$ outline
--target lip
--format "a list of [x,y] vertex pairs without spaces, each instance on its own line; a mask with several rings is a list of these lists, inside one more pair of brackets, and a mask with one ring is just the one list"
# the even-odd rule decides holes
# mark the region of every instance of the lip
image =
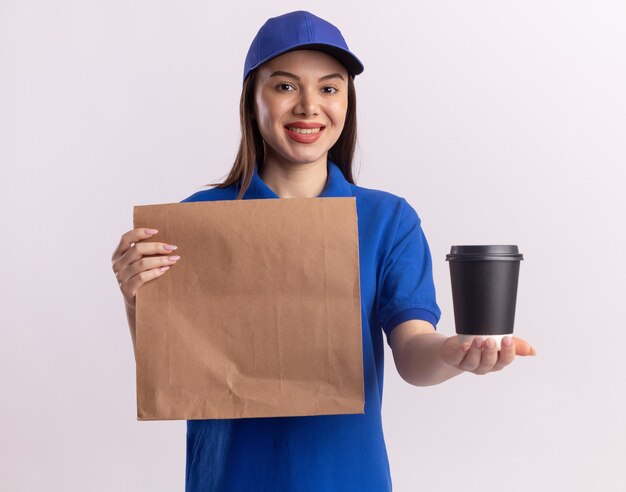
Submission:
[[325,128],[325,125],[321,124],[322,123],[310,122],[302,122],[297,121],[295,122],[286,123],[285,128],[289,127],[306,129],[317,128]]
[[[325,126],[319,123],[313,122],[301,122],[296,121],[296,122],[289,123],[284,126],[286,132],[290,139],[298,143],[309,144],[316,142],[322,135],[325,129]],[[309,134],[303,134],[297,133],[289,129],[289,127],[294,128],[305,129],[320,128],[320,132]]]
[[[286,128],[284,128],[289,138],[294,141],[298,143],[311,144],[319,140],[324,132],[324,127],[322,127],[319,132],[311,134],[303,134],[297,133]],[[301,126],[296,128],[302,128]],[[317,126],[312,128],[318,128]]]

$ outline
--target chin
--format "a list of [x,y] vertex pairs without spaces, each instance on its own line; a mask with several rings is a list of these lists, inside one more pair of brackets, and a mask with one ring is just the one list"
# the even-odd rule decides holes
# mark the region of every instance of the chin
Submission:
[[308,164],[313,163],[326,157],[328,152],[305,152],[307,153],[283,154],[281,157],[285,160],[291,162],[295,164]]
[[305,157],[301,158],[291,159],[291,161],[297,164],[311,164],[316,162],[320,160],[321,159],[325,158],[326,154],[323,154],[318,156],[309,158]]

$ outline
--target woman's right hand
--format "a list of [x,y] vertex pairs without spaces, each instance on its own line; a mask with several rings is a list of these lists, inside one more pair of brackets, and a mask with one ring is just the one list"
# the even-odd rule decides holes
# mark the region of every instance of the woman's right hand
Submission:
[[122,234],[119,244],[112,255],[112,267],[124,298],[127,305],[133,308],[135,307],[135,296],[138,289],[147,282],[164,274],[180,257],[176,255],[170,257],[171,251],[175,250],[177,246],[159,242],[147,242],[142,240],[149,238],[158,232],[154,229],[137,228]]

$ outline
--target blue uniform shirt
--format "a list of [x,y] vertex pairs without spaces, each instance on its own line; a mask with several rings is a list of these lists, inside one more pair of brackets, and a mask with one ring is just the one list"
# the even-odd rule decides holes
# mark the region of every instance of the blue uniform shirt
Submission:
[[[405,199],[387,192],[359,187],[348,182],[337,165],[328,160],[328,178],[324,190],[318,197],[356,197],[358,224],[365,405],[363,414],[205,420],[187,420],[187,435],[186,491],[240,492],[352,492],[382,492],[391,490],[391,479],[381,420],[384,360],[383,331],[389,344],[389,334],[399,323],[411,319],[423,319],[436,326],[441,314],[435,298],[430,251],[417,214]],[[238,190],[234,184],[228,187],[199,191],[182,202],[226,200],[235,200]],[[280,198],[261,180],[256,170],[243,199]]]

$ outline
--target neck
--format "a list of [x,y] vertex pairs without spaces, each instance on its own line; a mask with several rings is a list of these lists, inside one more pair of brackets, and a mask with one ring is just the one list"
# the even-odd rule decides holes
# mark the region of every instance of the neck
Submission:
[[281,161],[276,159],[268,158],[264,161],[262,173],[259,176],[269,188],[281,198],[316,198],[324,189],[328,178],[327,163],[327,158],[326,156],[313,163],[294,163]]

